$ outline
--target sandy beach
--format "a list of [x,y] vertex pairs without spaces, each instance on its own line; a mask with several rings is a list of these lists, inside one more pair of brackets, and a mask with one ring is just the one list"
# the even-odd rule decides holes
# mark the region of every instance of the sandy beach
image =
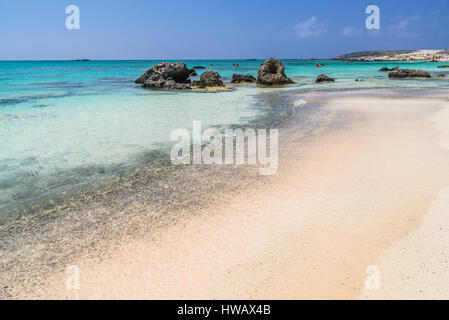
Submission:
[[[95,254],[79,255],[69,263],[80,269],[80,289],[66,290],[67,273],[61,272],[47,274],[43,283],[30,291],[22,291],[23,298],[69,299],[268,299],[449,298],[449,293],[442,280],[449,277],[447,238],[449,223],[445,214],[448,210],[449,160],[447,127],[449,105],[444,90],[415,96],[385,89],[349,92],[309,93],[305,97],[308,102],[323,104],[322,111],[314,120],[313,138],[303,137],[295,124],[280,129],[279,169],[277,174],[268,178],[257,178],[247,185],[239,186],[231,192],[222,189],[210,190],[210,199],[200,207],[186,207],[176,219],[148,233]],[[380,271],[380,286],[374,290],[365,287],[368,266],[377,266]]]
[[278,3],[257,0],[237,1],[79,1],[71,3],[24,1],[2,1],[0,68],[0,301],[17,303],[23,301],[103,301],[124,310],[122,302],[144,299],[144,312],[179,318],[247,317],[287,319],[308,307],[316,314],[320,304],[331,302],[334,313],[348,308],[348,304],[331,301],[406,300],[445,300],[449,300],[449,32],[449,1],[306,2],[287,0]]

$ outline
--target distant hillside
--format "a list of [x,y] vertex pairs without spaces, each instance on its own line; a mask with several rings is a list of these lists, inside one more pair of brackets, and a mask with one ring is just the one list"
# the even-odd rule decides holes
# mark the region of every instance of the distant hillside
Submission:
[[417,51],[415,50],[376,50],[374,51],[366,51],[350,53],[344,54],[334,58],[336,60],[356,59],[357,58],[365,57],[370,56],[368,57],[384,56],[402,54],[406,54],[411,53]]

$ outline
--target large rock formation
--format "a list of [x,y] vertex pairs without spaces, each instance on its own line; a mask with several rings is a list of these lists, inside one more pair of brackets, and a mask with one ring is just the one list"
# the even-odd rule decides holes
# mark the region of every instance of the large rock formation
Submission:
[[315,82],[317,83],[330,82],[334,82],[335,80],[336,79],[327,76],[323,74],[320,74],[317,78]]
[[155,65],[148,70],[139,78],[134,82],[141,85],[145,88],[154,88],[177,89],[181,90],[190,89],[190,82],[189,77],[192,73],[192,70],[187,68],[185,64],[181,62],[173,63],[162,62]]
[[211,71],[207,71],[202,74],[201,73],[200,80],[198,81],[193,81],[192,83],[192,87],[197,87],[195,88],[203,89],[207,87],[223,87],[224,83],[220,80],[221,76],[216,72]]
[[257,84],[265,86],[280,85],[284,85],[294,83],[290,78],[286,77],[285,72],[284,73],[285,68],[284,64],[280,61],[273,58],[269,58],[260,65],[258,72]]
[[253,83],[257,81],[256,78],[251,75],[247,75],[233,74],[233,76],[231,82],[232,83]]
[[396,70],[389,73],[389,78],[398,78],[402,79],[407,78],[431,78],[431,74],[427,72],[422,70],[408,69],[399,69],[401,70]]

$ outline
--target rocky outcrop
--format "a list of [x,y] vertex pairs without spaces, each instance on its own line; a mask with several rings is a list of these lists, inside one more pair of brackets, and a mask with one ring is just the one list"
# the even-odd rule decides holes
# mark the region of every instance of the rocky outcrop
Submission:
[[211,71],[207,71],[200,75],[200,80],[208,86],[222,86],[224,85],[222,81],[220,80],[221,76],[216,72]]
[[206,67],[202,66],[194,66],[193,69],[206,69]]
[[333,82],[335,81],[335,79],[327,76],[323,74],[320,74],[316,79],[316,83]]
[[207,71],[202,74],[201,73],[200,80],[198,81],[193,81],[191,85],[192,85],[193,88],[204,89],[208,87],[225,87],[224,83],[220,80],[221,76],[216,72],[211,71]]
[[251,75],[247,75],[233,74],[233,76],[231,82],[232,83],[236,84],[239,83],[253,83],[257,81],[256,78]]
[[145,88],[168,89],[176,89],[181,90],[190,89],[190,82],[189,77],[192,73],[192,70],[187,68],[185,64],[181,62],[173,63],[162,62],[155,65],[148,70],[139,78],[134,82],[137,84],[141,84]]
[[379,70],[381,72],[388,72],[397,70],[400,68],[397,66],[393,68],[384,67]]
[[264,86],[283,85],[291,84],[294,82],[290,78],[286,77],[285,72],[284,73],[285,68],[284,64],[280,61],[273,58],[269,58],[261,64],[258,71],[258,75],[257,84]]
[[389,73],[389,78],[396,78],[400,79],[411,78],[431,78],[431,74],[427,72],[422,70],[408,69],[399,69],[401,70],[396,70]]

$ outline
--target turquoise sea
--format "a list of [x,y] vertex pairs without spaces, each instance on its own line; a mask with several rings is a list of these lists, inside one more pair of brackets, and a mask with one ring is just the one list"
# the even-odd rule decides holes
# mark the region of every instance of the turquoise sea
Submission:
[[[328,89],[401,87],[420,88],[449,88],[449,78],[422,80],[390,80],[387,73],[376,71],[383,66],[422,69],[436,75],[440,74],[449,75],[448,69],[438,69],[439,63],[419,62],[378,62],[348,64],[342,61],[324,60],[283,60],[287,73],[297,84],[283,88],[259,88],[253,85],[235,87],[232,91],[215,93],[193,92],[152,91],[135,86],[134,80],[154,64],[161,61],[0,61],[0,224],[14,217],[12,208],[54,193],[61,193],[81,184],[86,184],[118,173],[124,168],[141,165],[151,160],[147,155],[156,150],[168,150],[171,130],[178,128],[191,129],[193,119],[201,121],[203,127],[214,126],[221,128],[246,125],[260,119],[281,117],[281,111],[264,97],[274,92],[285,92],[286,96],[300,96],[301,92]],[[233,73],[257,75],[257,70],[262,60],[197,60],[184,62],[190,67],[205,66],[206,70],[197,70],[198,74],[207,70],[217,71],[229,83]],[[335,83],[316,85],[313,80],[322,73],[337,79]],[[240,64],[238,69],[233,69],[233,64]],[[317,69],[316,63],[325,64]],[[354,79],[367,80],[358,82]]]

